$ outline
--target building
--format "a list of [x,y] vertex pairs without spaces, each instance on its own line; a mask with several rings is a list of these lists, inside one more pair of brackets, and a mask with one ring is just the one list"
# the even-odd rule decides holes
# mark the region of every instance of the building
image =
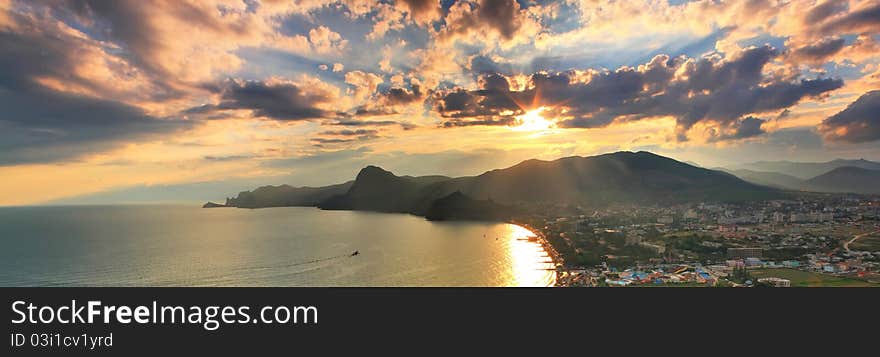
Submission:
[[728,258],[733,259],[758,258],[761,258],[763,255],[763,248],[727,248],[727,254]]
[[751,257],[747,257],[749,258],[745,258],[745,265],[751,267],[759,266],[763,265],[763,263],[759,258]]
[[727,266],[733,268],[740,267],[740,268],[745,266],[744,262],[741,260],[727,260],[726,263]]
[[759,277],[758,282],[770,285],[774,287],[791,287],[791,281],[787,279],[778,278],[774,277],[768,277],[766,278],[760,278]]
[[808,219],[806,214],[798,213],[792,213],[790,218],[790,222],[795,223],[799,223],[806,222]]
[[777,212],[773,214],[773,218],[774,222],[779,223],[784,223],[785,221],[785,214],[784,214],[780,212]]

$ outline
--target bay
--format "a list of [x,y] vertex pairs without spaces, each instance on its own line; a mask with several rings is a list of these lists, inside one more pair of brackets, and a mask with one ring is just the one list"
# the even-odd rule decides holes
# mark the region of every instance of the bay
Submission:
[[174,205],[122,205],[118,206],[41,206],[0,208],[0,286],[545,286],[553,284],[555,277],[550,260],[539,244],[524,239],[531,232],[513,224],[478,222],[431,222],[413,215],[346,211],[326,211],[304,207],[265,208],[252,210],[229,208],[202,209],[196,206]]

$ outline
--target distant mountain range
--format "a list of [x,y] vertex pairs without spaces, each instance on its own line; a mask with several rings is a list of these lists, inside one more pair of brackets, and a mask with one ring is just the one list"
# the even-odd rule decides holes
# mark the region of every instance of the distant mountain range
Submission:
[[375,166],[368,166],[361,170],[354,181],[343,184],[316,188],[295,188],[288,186],[270,186],[240,193],[237,197],[228,199],[227,206],[252,208],[279,206],[315,206],[325,209],[360,210],[413,213],[435,219],[497,219],[538,203],[567,204],[590,206],[602,206],[615,203],[672,203],[702,201],[741,201],[784,197],[785,193],[776,189],[747,182],[728,173],[697,167],[648,152],[618,152],[609,154],[587,157],[569,157],[551,161],[528,160],[508,168],[489,171],[477,176],[453,178],[442,176],[399,176]]
[[315,206],[333,196],[342,194],[348,191],[354,183],[354,181],[350,181],[340,184],[321,187],[293,187],[288,185],[272,186],[266,186],[260,187],[252,191],[245,191],[241,192],[234,198],[227,198],[225,205],[230,207],[249,208],[277,207],[294,206]]
[[840,167],[854,167],[872,170],[880,170],[880,163],[862,159],[856,160],[848,160],[838,159],[833,161],[823,162],[801,162],[779,161],[763,161],[737,165],[730,168],[733,169],[744,169],[765,172],[774,172],[796,177],[800,179],[805,180],[818,176]]
[[799,190],[819,192],[853,193],[868,194],[880,194],[880,181],[878,177],[880,173],[880,163],[862,159],[858,160],[848,160],[838,159],[829,162],[809,163],[784,161],[768,162],[759,162],[737,165],[732,168],[717,168],[722,171],[728,172],[746,181],[761,185],[791,190]]
[[717,170],[722,170],[738,177],[748,182],[771,187],[786,189],[798,189],[802,185],[804,180],[796,177],[776,172],[768,172],[743,169],[731,170],[723,168],[717,168]]

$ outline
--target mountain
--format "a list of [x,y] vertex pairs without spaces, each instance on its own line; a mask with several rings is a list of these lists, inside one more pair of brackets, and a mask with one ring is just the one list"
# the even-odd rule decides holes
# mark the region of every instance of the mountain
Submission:
[[399,176],[372,165],[362,169],[349,191],[320,203],[319,207],[325,209],[369,210],[387,212],[405,212],[424,215],[434,207],[435,201],[457,192],[470,199],[489,201],[504,205],[532,205],[536,203],[556,203],[599,206],[616,203],[672,203],[694,201],[735,201],[776,198],[783,195],[780,191],[746,182],[730,174],[696,167],[647,152],[620,152],[590,157],[568,157],[552,161],[528,160],[508,168],[489,171],[478,176],[454,178],[439,176],[417,177]]
[[815,177],[804,182],[803,187],[808,190],[826,192],[841,192],[871,194],[880,194],[880,170],[873,170],[856,167],[840,167],[821,175]]
[[718,168],[715,170],[722,170],[738,177],[748,182],[760,185],[778,188],[796,190],[801,188],[804,180],[796,177],[776,172],[755,171],[746,169],[731,170],[723,168]]
[[234,198],[227,198],[225,206],[243,208],[281,207],[288,206],[315,206],[319,203],[333,196],[347,192],[355,181],[350,181],[342,184],[320,187],[293,187],[288,185],[272,186],[266,186],[260,187],[252,191],[245,191],[241,192]]
[[511,207],[498,204],[490,200],[475,200],[458,191],[447,196],[436,200],[435,199],[424,215],[429,220],[471,220],[502,221],[511,219],[517,211]]
[[354,182],[347,192],[330,197],[317,205],[323,209],[346,210],[364,210],[384,212],[416,212],[415,208],[417,203],[427,195],[424,189],[433,184],[451,180],[445,176],[425,176],[421,177],[403,176],[397,176],[390,172],[375,166],[367,166],[359,172]]
[[568,157],[552,161],[528,160],[507,169],[489,171],[479,176],[463,180],[461,191],[469,196],[480,199],[492,198],[499,202],[512,203],[537,201],[576,204],[649,203],[695,201],[729,201],[753,199],[777,195],[778,191],[745,182],[732,175],[689,165],[669,158],[643,151],[639,152],[620,152],[589,157]]
[[832,161],[812,163],[808,162],[772,161],[765,161],[736,165],[732,169],[744,169],[756,171],[770,172],[774,172],[792,176],[805,180],[818,176],[840,167],[853,167],[874,170],[880,170],[880,163],[862,159],[856,160],[849,160],[837,159]]

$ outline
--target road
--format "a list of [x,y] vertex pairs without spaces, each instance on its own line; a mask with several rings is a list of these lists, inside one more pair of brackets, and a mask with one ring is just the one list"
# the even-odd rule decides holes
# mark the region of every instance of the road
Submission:
[[847,252],[851,251],[849,247],[849,245],[860,238],[874,234],[880,233],[880,230],[875,231],[861,234],[855,236],[850,240],[845,243],[844,242],[844,247]]

